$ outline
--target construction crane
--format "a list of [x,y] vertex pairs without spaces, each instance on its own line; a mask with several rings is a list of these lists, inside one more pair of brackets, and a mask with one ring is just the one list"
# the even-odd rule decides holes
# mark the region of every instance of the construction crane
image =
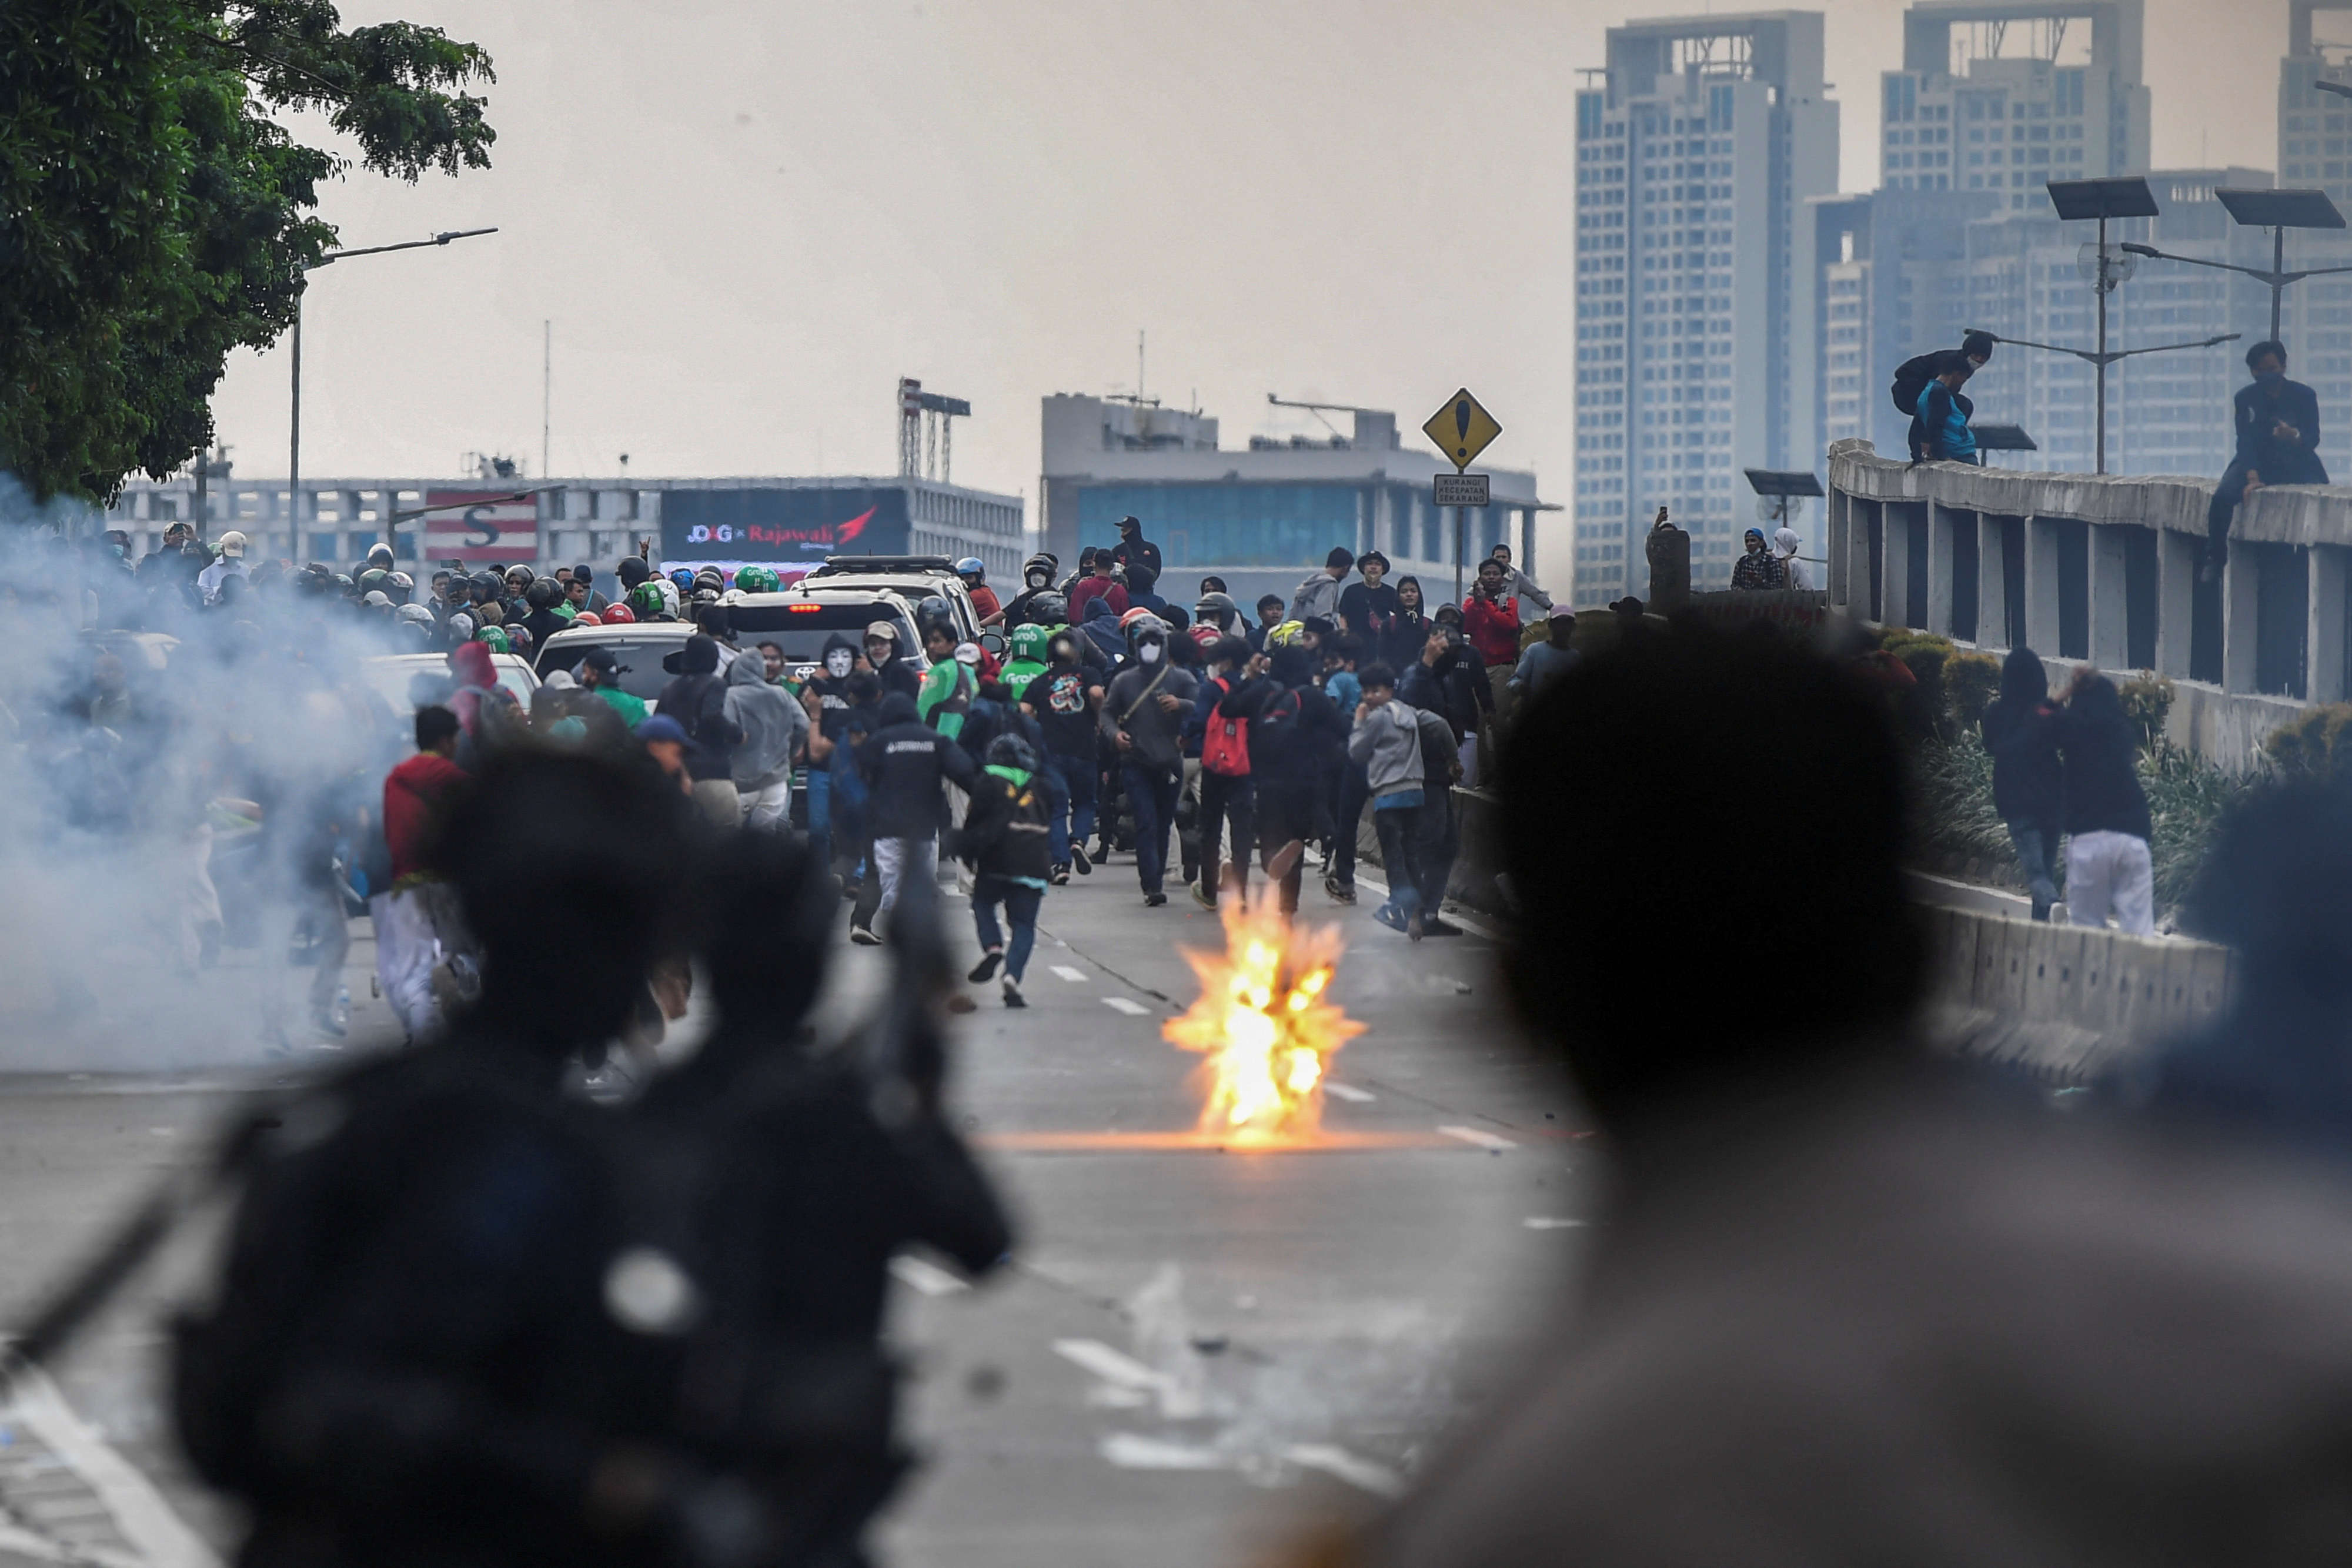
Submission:
[[943,484],[951,482],[951,419],[971,414],[972,409],[967,400],[923,392],[919,379],[902,378],[899,382],[899,476],[930,478]]

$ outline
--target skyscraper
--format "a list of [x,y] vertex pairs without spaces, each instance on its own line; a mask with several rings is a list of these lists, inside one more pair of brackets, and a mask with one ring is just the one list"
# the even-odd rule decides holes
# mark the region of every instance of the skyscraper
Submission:
[[1837,188],[1837,106],[1824,96],[1822,14],[1778,11],[1642,22],[1610,30],[1600,79],[1578,94],[1578,304],[1575,600],[1586,605],[1648,592],[1641,541],[1654,507],[1666,503],[1692,534],[1695,583],[1727,582],[1743,518],[1750,516],[1742,467],[1819,467],[1815,232],[1805,204]]
[[[2352,0],[2291,0],[2288,54],[2282,61],[2278,101],[2278,155],[2281,186],[2325,189],[2341,210],[2352,205],[2352,100],[2312,89],[2313,80],[2352,81]],[[2335,26],[2323,29],[2317,19],[2324,15]]]

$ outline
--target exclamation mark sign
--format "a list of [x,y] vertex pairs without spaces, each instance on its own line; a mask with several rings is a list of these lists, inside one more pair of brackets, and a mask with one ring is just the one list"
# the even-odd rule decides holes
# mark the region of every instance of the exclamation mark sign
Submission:
[[1457,460],[1465,463],[1468,459],[1466,438],[1471,421],[1472,403],[1468,398],[1458,399],[1454,412],[1457,433],[1465,444],[1457,448]]

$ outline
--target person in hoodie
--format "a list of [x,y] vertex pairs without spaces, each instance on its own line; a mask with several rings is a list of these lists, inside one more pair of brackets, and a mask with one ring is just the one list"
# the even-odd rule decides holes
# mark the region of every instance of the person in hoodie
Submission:
[[740,654],[726,670],[722,713],[740,737],[730,758],[730,774],[737,794],[743,826],[761,831],[780,831],[788,822],[793,762],[804,747],[809,723],[807,713],[782,686],[768,684],[764,659],[756,653]]
[[1092,644],[1101,669],[1114,669],[1129,653],[1128,643],[1118,625],[1118,615],[1106,600],[1097,598],[1087,604],[1078,625],[1079,633]]
[[442,1019],[431,977],[443,954],[439,931],[446,921],[447,901],[439,880],[424,865],[425,842],[451,793],[468,777],[454,761],[461,729],[455,713],[441,706],[418,708],[414,721],[417,752],[390,770],[383,786],[383,829],[389,859],[390,883],[369,898],[380,989],[412,1043],[437,1032]]
[[1163,906],[1169,831],[1173,824],[1182,777],[1184,721],[1197,691],[1197,678],[1170,657],[1170,628],[1156,617],[1145,616],[1131,627],[1132,663],[1111,681],[1101,707],[1100,727],[1118,755],[1121,781],[1134,816],[1139,881],[1147,907]]
[[2054,876],[2064,814],[2063,770],[2057,745],[2062,714],[2049,696],[2046,672],[2040,656],[2028,647],[2012,649],[2003,665],[2000,695],[1986,708],[1979,722],[1984,742],[1993,762],[1994,806],[2009,832],[2030,892],[2032,919],[2046,922],[2057,897]]
[[487,751],[495,748],[516,724],[516,706],[512,695],[499,685],[489,644],[471,639],[452,648],[446,656],[457,685],[447,704],[461,724],[457,764],[469,771],[476,770]]
[[1375,913],[1375,918],[1418,943],[1424,935],[1424,917],[1436,912],[1423,909],[1419,866],[1420,815],[1425,807],[1424,730],[1442,749],[1450,744],[1450,730],[1436,716],[1424,715],[1396,700],[1394,670],[1377,662],[1360,673],[1361,694],[1348,740],[1349,758],[1363,770],[1391,898]]
[[732,754],[743,734],[726,712],[725,682],[719,672],[719,644],[709,636],[696,632],[678,652],[665,656],[664,666],[674,677],[663,689],[656,704],[659,714],[677,722],[688,737],[684,759],[695,804],[716,826],[738,826],[742,816],[732,774]]
[[1097,733],[1097,712],[1105,699],[1101,678],[1082,661],[1079,635],[1065,626],[1047,638],[1047,666],[1026,687],[1021,706],[1043,731],[1045,769],[1057,778],[1068,803],[1068,818],[1055,822],[1048,845],[1055,884],[1066,883],[1070,869],[1087,875],[1093,867],[1083,846],[1096,826]]
[[828,638],[820,654],[819,665],[803,690],[802,703],[812,726],[807,788],[807,826],[813,855],[820,868],[832,865],[832,753],[842,743],[851,707],[850,679],[863,661],[857,643],[845,633],[835,632]]
[[868,664],[877,676],[884,694],[900,693],[914,700],[919,697],[922,678],[902,653],[898,625],[888,620],[877,620],[866,627],[863,640]]
[[954,627],[935,622],[926,632],[926,647],[930,662],[923,676],[917,697],[918,716],[951,739],[958,737],[977,686],[976,668],[980,651],[975,644],[959,644]]
[[532,581],[523,595],[529,610],[520,619],[521,628],[530,633],[533,649],[543,648],[550,637],[571,627],[572,617],[567,609],[563,587],[551,578]]
[[[974,869],[971,905],[982,957],[967,978],[982,985],[1003,966],[1002,993],[1006,1008],[1025,1008],[1021,984],[1034,941],[1036,917],[1050,880],[1049,821],[1052,814],[1038,755],[1029,742],[1017,734],[1001,734],[989,744],[985,764],[973,787],[965,822],[956,838],[953,852]],[[1009,947],[996,915],[1000,904],[1012,929]]]
[[1267,631],[1266,648],[1244,665],[1244,678],[1217,704],[1217,716],[1248,720],[1248,750],[1261,862],[1268,879],[1279,884],[1280,907],[1285,915],[1296,914],[1306,841],[1314,830],[1317,790],[1332,758],[1345,746],[1346,724],[1328,697],[1313,684],[1314,670],[1297,622],[1285,622]]
[[2084,665],[2072,682],[2057,737],[2063,762],[2063,824],[2067,832],[2067,897],[2072,925],[2103,927],[2111,907],[2125,933],[2143,936],[2153,934],[2153,892],[2149,809],[2137,774],[2137,735],[2112,679]]
[[881,938],[872,929],[876,916],[895,908],[904,877],[934,874],[937,837],[945,804],[940,785],[951,781],[969,795],[977,772],[968,754],[951,739],[921,722],[912,698],[900,691],[883,696],[875,729],[856,748],[856,768],[867,786],[866,818],[872,846],[872,873],[864,879],[853,914],[850,936],[858,945],[877,945]]

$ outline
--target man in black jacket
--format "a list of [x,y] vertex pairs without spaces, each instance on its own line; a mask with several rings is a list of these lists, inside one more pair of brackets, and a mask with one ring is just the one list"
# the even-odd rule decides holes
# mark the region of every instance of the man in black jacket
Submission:
[[2284,344],[2268,340],[2249,349],[2245,361],[2254,380],[2233,397],[2235,454],[2216,488],[2209,507],[2209,547],[2201,577],[2215,581],[2226,559],[2229,527],[2236,508],[2249,490],[2273,485],[2324,485],[2329,481],[2325,465],[2315,452],[2321,437],[2316,396],[2310,386],[2285,379],[2287,358]]
[[723,679],[719,674],[719,643],[698,632],[677,652],[665,656],[663,667],[673,675],[657,698],[659,713],[675,720],[688,737],[684,758],[696,806],[718,826],[736,826],[741,817],[731,769],[731,756],[742,732],[725,714]]
[[[989,743],[984,768],[975,782],[965,823],[955,838],[955,852],[975,869],[971,903],[982,956],[967,978],[983,984],[1003,965],[1002,993],[1006,1008],[1025,1008],[1020,984],[1034,941],[1036,915],[1051,878],[1048,838],[1051,807],[1038,754],[1029,740],[1015,733],[1004,733]],[[1000,904],[1012,928],[1009,949],[995,914]]]
[[873,872],[862,884],[850,927],[853,942],[875,946],[881,940],[872,929],[875,916],[895,907],[905,875],[935,875],[937,834],[945,806],[940,782],[949,780],[970,793],[977,772],[968,754],[955,741],[919,721],[912,697],[893,691],[882,699],[876,729],[857,747],[856,763],[869,790],[866,809],[873,847]]
[[1170,658],[1170,636],[1166,623],[1147,615],[1132,628],[1131,661],[1111,682],[1100,708],[1100,730],[1118,754],[1120,780],[1134,814],[1138,875],[1147,907],[1163,905],[1168,833],[1174,819],[1181,782],[1184,722],[1198,687],[1197,677]]
[[2063,818],[2062,766],[2058,752],[2059,709],[2049,698],[2045,667],[2031,647],[2013,649],[2004,664],[2000,695],[1985,710],[1979,722],[1986,747],[1993,760],[1994,807],[2009,831],[2028,886],[2033,920],[2045,922],[2056,899],[2054,872]]
[[1294,634],[1278,632],[1267,639],[1275,645],[1244,665],[1244,679],[1218,703],[1217,715],[1249,720],[1248,748],[1262,862],[1268,880],[1279,883],[1280,908],[1286,915],[1296,914],[1306,841],[1313,830],[1317,788],[1331,760],[1346,746],[1346,724],[1332,701],[1313,685],[1310,659]]

